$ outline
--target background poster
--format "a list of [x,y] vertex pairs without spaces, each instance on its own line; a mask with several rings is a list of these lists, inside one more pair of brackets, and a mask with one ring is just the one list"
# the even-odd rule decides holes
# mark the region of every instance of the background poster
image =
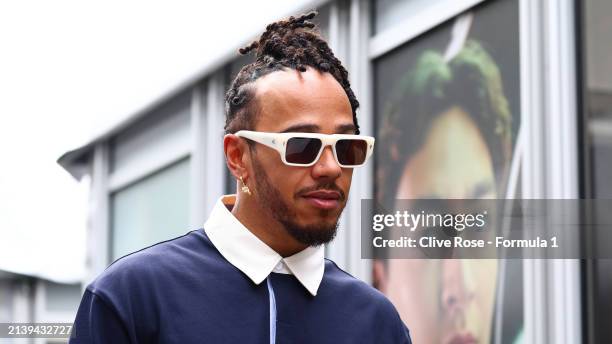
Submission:
[[[426,198],[459,199],[521,197],[513,192],[509,194],[509,174],[520,124],[520,77],[518,0],[503,0],[486,2],[450,20],[374,61],[374,92],[376,120],[375,193],[377,201],[385,208],[392,209],[396,199],[421,199]],[[374,285],[389,297],[410,329],[413,341],[420,344],[493,343],[521,343],[523,318],[522,271],[521,260],[443,260],[385,259],[381,257],[372,264]]]

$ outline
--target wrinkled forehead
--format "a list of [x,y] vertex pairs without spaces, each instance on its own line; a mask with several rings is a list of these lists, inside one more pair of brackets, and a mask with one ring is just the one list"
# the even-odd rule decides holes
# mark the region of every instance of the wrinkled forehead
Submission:
[[255,129],[259,131],[280,131],[287,127],[302,124],[316,125],[323,131],[328,131],[342,124],[349,124],[353,123],[352,109],[348,98],[343,88],[330,73],[322,73],[309,67],[306,73],[288,69],[271,73],[261,78],[256,81],[256,99],[258,106],[258,117]]

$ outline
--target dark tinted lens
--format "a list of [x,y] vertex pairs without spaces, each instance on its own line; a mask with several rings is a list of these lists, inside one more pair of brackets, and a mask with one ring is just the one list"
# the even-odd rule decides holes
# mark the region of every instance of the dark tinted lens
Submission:
[[359,165],[364,163],[366,157],[367,149],[367,143],[365,140],[357,139],[344,139],[342,140],[338,140],[336,144],[336,153],[340,164],[345,165]]
[[290,163],[303,164],[307,164],[312,163],[318,154],[320,150],[322,143],[319,139],[315,138],[302,138],[296,137],[288,140],[286,148],[286,161]]

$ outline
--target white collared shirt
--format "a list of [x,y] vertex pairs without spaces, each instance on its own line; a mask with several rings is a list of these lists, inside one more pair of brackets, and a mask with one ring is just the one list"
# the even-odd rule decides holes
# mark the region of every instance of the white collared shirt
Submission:
[[254,283],[259,284],[265,280],[271,272],[293,274],[306,289],[315,297],[324,273],[324,249],[323,245],[316,247],[309,247],[291,256],[284,258],[262,241],[243,225],[229,210],[235,203],[235,195],[227,195],[221,197],[217,202],[204,226],[204,230],[213,244],[225,259],[249,277]]

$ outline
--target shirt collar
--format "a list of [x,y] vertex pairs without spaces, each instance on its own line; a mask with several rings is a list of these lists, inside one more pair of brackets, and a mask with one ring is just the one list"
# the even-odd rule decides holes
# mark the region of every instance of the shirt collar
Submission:
[[204,225],[204,230],[213,244],[225,259],[248,276],[254,283],[259,284],[265,280],[279,262],[284,262],[288,269],[312,295],[316,295],[324,273],[324,246],[309,247],[291,256],[284,258],[258,238],[239,221],[230,211],[235,202],[235,195],[227,195],[221,197],[216,203],[208,219]]

